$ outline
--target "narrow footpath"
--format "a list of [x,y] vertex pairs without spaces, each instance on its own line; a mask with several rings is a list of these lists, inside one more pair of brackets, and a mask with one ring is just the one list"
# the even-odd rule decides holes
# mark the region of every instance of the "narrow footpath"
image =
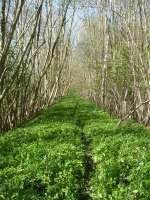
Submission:
[[84,172],[83,181],[82,179],[83,183],[83,184],[80,191],[79,196],[79,200],[91,200],[92,198],[90,196],[90,183],[89,185],[90,181],[91,175],[94,169],[94,165],[93,160],[90,149],[90,142],[91,142],[89,138],[87,138],[85,133],[83,131],[81,134],[81,142],[83,146],[84,156],[84,161],[83,159],[84,167]]
[[[94,170],[94,164],[91,152],[90,146],[91,142],[91,138],[88,138],[87,134],[84,131],[84,121],[80,119],[77,118],[76,121],[76,125],[80,128],[81,132],[81,142],[84,154],[83,160],[84,172],[83,176],[78,179],[80,179],[79,182],[80,185],[78,193],[78,200],[92,200],[91,196],[90,195],[90,181],[92,173]],[[79,104],[76,104],[75,109],[73,114],[75,115],[79,108]]]

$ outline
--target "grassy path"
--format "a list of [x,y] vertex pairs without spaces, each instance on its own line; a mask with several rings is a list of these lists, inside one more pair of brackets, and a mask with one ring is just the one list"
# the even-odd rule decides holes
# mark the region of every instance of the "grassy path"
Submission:
[[122,200],[126,199],[133,200],[150,200],[150,132],[142,126],[130,121],[126,124],[116,129],[117,119],[111,117],[106,113],[96,108],[93,104],[78,97],[68,97],[50,108],[43,110],[33,119],[25,123],[20,127],[13,130],[0,137],[0,199],[13,200],[84,200],[110,200]]

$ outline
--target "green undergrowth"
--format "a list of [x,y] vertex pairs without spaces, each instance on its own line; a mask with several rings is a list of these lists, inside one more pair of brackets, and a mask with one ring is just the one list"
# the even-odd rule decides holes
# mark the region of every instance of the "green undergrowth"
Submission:
[[37,117],[26,123],[19,128],[13,130],[0,137],[0,199],[22,200],[39,199],[47,199],[51,200],[56,199],[61,199],[72,200],[77,199],[77,192],[79,187],[78,180],[83,173],[83,166],[82,162],[83,156],[82,147],[80,141],[80,130],[74,122],[74,119],[77,99],[68,98],[51,107],[40,112]]
[[150,200],[150,131],[142,126],[130,120],[121,126],[117,127],[118,120],[102,110],[98,109],[95,105],[78,97],[65,97],[61,102],[60,102],[47,109],[40,111],[36,117],[25,123],[20,127],[6,133],[0,137],[0,199],[21,200],[39,199],[44,200],[75,200],[79,199],[80,184],[84,184],[81,180],[84,174],[84,165],[83,161],[84,157],[83,146],[81,142],[81,132],[83,132],[89,141],[89,148],[94,164],[94,168],[91,173],[89,185],[89,195],[94,200]]
[[92,119],[86,122],[86,124],[84,127],[84,132],[86,133],[87,137],[91,138],[91,149],[95,166],[95,170],[91,179],[90,186],[91,184],[91,196],[93,200],[125,200],[150,200],[150,133],[149,129],[147,129],[131,120],[117,127],[117,121],[115,118],[111,118],[107,113],[94,109],[96,110],[91,112],[99,115],[98,119]]

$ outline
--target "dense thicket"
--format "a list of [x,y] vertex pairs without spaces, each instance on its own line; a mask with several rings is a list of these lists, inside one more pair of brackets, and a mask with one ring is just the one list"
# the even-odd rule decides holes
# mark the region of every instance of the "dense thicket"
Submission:
[[[125,1],[117,0],[98,0],[88,1],[62,0],[58,1],[52,0],[37,0],[33,1],[29,0],[2,0],[0,3],[1,32],[0,33],[0,130],[3,131],[13,127],[23,121],[23,119],[28,118],[38,110],[51,104],[57,99],[67,94],[69,89],[74,87],[78,90],[80,94],[88,97],[100,105],[124,120],[130,117],[149,125],[150,121],[150,14],[150,0],[129,0]],[[70,66],[72,66],[72,78],[70,71]],[[75,43],[73,41],[75,35]]]
[[139,121],[149,124],[150,122],[150,13],[150,0],[133,0],[123,1],[117,0],[105,1],[101,0],[101,1],[96,0],[94,1],[90,1],[88,9],[86,7],[83,21],[81,26],[81,30],[79,36],[77,49],[75,57],[78,56],[78,60],[76,66],[79,66],[80,73],[79,90],[83,95],[88,96],[92,99],[99,105],[118,115],[123,120],[130,116]]
[[70,39],[73,16],[73,9],[69,9],[72,1],[68,0],[63,1],[39,0],[34,1],[28,0],[20,0],[10,1],[1,0],[0,5],[1,30],[0,37],[0,131],[11,128],[43,107],[49,105],[57,98],[62,96],[66,93],[69,84],[68,77],[70,76],[68,71],[70,59]]

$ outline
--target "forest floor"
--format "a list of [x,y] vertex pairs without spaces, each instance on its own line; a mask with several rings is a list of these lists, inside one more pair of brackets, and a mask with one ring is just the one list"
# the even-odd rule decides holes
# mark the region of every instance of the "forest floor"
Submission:
[[66,98],[52,106],[39,112],[36,117],[26,122],[19,127],[8,132],[0,136],[0,200],[64,200],[126,200],[150,200],[150,130],[145,128],[131,120],[117,127],[118,119],[111,116],[88,101],[76,96]]

